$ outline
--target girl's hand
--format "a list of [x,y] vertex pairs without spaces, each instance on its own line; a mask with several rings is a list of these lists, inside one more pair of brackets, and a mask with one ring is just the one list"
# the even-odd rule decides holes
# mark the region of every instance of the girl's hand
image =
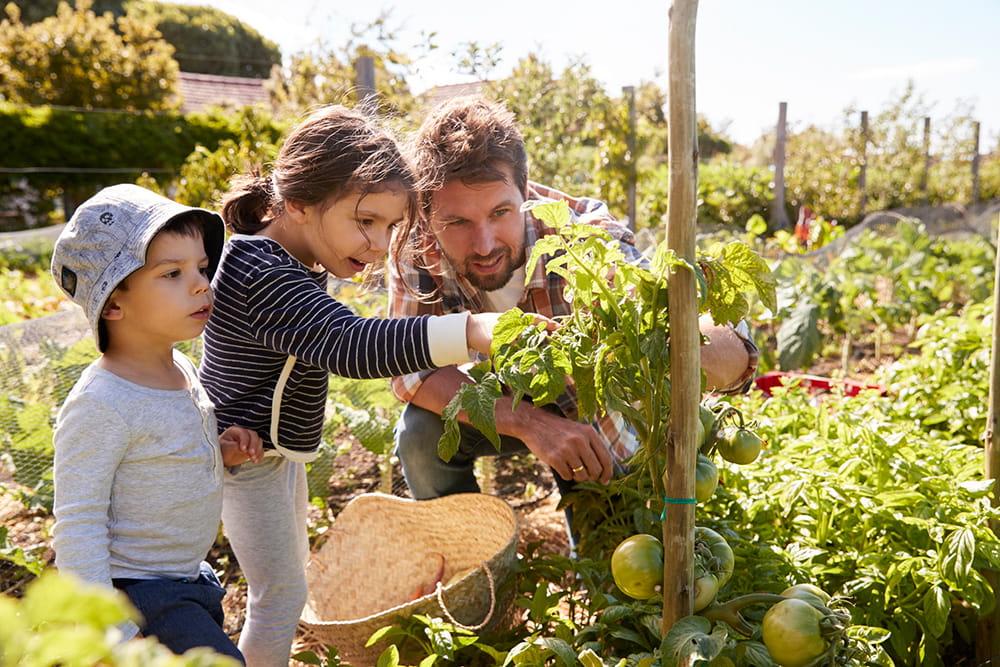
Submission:
[[219,440],[224,466],[229,467],[239,465],[248,461],[259,463],[263,457],[263,444],[261,438],[255,431],[237,426],[230,426],[219,436]]
[[[488,312],[490,313],[474,313],[469,316],[466,326],[466,339],[469,347],[487,356],[490,354],[493,335],[493,331],[499,318],[503,313]],[[534,313],[530,313],[534,318],[536,323],[545,323],[548,330],[553,331],[558,327],[558,323],[551,319]]]

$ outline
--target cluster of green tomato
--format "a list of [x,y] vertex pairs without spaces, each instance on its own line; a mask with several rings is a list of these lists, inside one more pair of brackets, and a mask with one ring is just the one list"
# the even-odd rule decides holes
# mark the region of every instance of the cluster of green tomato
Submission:
[[[717,593],[728,582],[734,571],[734,553],[724,537],[712,529],[700,526],[695,528],[694,553],[694,590],[693,611],[711,617],[711,610],[730,612],[742,622],[738,609],[745,605],[766,603],[772,605],[762,619],[761,637],[775,663],[783,667],[807,667],[836,650],[834,645],[843,634],[849,615],[827,608],[832,597],[812,584],[799,584],[786,589],[780,596],[752,595],[735,599],[723,605],[716,602]],[[744,422],[742,414],[733,407],[702,403],[698,425],[699,452],[696,467],[695,496],[698,503],[707,502],[716,491],[719,479],[718,469],[710,457],[715,451],[728,462],[743,465],[753,463],[762,451],[763,442]],[[632,535],[620,543],[611,556],[611,571],[616,585],[623,593],[637,600],[651,600],[661,595],[664,569],[662,542],[652,534]],[[734,664],[728,657],[720,656],[718,665]]]

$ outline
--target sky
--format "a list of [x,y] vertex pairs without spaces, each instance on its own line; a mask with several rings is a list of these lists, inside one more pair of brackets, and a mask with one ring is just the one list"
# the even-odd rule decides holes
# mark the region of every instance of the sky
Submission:
[[[908,0],[700,0],[696,40],[697,111],[740,143],[749,143],[776,123],[779,101],[788,102],[788,120],[792,128],[809,124],[835,126],[848,106],[876,113],[912,80],[925,99],[934,104],[930,117],[948,115],[961,104],[973,104],[982,126],[982,151],[988,151],[1000,141],[1000,0]],[[457,72],[452,52],[466,42],[501,43],[503,58],[493,76],[506,75],[518,60],[534,50],[558,68],[581,55],[611,93],[651,78],[666,87],[668,0],[545,2],[541,0],[505,0],[496,4],[463,0],[368,0],[350,3],[338,0],[180,0],[188,4],[208,4],[234,14],[280,45],[284,56],[310,47],[320,38],[331,44],[341,44],[348,39],[350,25],[368,22],[390,9],[390,24],[399,30],[402,45],[418,43],[422,33],[434,31],[439,48],[421,62],[409,84],[416,93],[434,85],[469,81]]]

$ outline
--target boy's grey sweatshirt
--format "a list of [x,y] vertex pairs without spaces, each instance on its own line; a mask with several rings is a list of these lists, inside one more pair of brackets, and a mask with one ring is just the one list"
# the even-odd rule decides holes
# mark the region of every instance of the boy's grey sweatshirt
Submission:
[[111,578],[159,578],[182,579],[198,577],[199,567],[217,536],[221,514],[223,467],[213,406],[198,381],[192,362],[175,350],[174,361],[187,377],[190,390],[159,390],[132,383],[93,364],[86,369],[64,403],[55,430],[55,459],[54,546],[58,570],[72,573],[85,580],[111,587]]

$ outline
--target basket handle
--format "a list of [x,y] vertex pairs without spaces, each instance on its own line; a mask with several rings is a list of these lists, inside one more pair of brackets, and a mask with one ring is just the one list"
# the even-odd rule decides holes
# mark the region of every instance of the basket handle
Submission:
[[490,598],[489,610],[481,623],[474,625],[466,625],[457,621],[446,606],[443,597],[443,587],[440,581],[436,583],[436,592],[437,600],[443,612],[449,621],[455,626],[461,629],[469,631],[475,631],[481,629],[487,625],[495,612],[496,595],[494,578],[487,564],[484,563],[481,567],[488,579]]

